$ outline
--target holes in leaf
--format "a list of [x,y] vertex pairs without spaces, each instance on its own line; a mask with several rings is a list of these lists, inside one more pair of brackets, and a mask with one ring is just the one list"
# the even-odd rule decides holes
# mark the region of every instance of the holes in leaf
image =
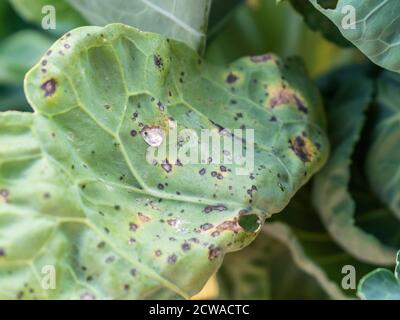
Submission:
[[261,224],[260,218],[255,214],[245,214],[239,216],[239,220],[238,222],[239,224],[245,231],[250,232],[255,232],[260,228]]

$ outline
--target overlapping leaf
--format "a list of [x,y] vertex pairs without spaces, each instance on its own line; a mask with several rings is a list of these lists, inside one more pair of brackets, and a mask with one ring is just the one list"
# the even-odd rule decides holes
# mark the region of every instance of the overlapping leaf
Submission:
[[400,219],[400,151],[400,129],[400,91],[400,78],[397,74],[386,72],[378,79],[378,94],[376,100],[376,109],[374,129],[372,138],[372,142],[367,157],[367,164],[366,171],[371,187],[384,203],[394,212],[398,219]]
[[[309,0],[319,11],[333,21],[343,35],[355,45],[369,58],[375,63],[391,71],[400,72],[400,62],[398,58],[400,54],[400,41],[398,31],[400,27],[400,2],[397,0],[338,0],[335,7],[324,7],[325,0]],[[356,18],[352,24],[350,18]]]
[[[22,236],[15,227],[13,239],[3,236],[15,226],[13,219],[5,218],[0,243],[4,253],[0,260],[4,272],[1,279],[15,298],[28,293],[20,284],[29,278],[30,287],[38,288],[37,282],[33,285],[32,266],[42,267],[41,260],[55,266],[60,284],[51,294],[51,298],[136,298],[190,296],[197,292],[221,264],[224,253],[240,249],[254,239],[264,218],[281,210],[293,195],[323,163],[327,154],[327,140],[323,132],[323,119],[317,93],[296,60],[290,60],[285,63],[271,55],[244,58],[225,68],[210,66],[184,44],[122,25],[116,24],[104,28],[92,27],[81,28],[68,33],[55,44],[27,76],[25,86],[28,99],[36,111],[29,125],[40,142],[40,156],[26,169],[21,165],[6,171],[13,175],[12,181],[2,175],[1,188],[6,196],[1,207],[4,217],[32,214],[32,232],[27,228]],[[215,163],[183,164],[170,158],[151,164],[146,159],[147,141],[145,133],[148,128],[156,128],[164,134],[163,145],[171,145],[168,129],[176,124],[178,129],[192,129],[199,133],[203,129],[210,129],[224,136],[235,128],[255,128],[254,172],[249,175],[236,175],[238,164],[219,164]],[[42,174],[46,188],[34,191],[43,193],[42,197],[29,197],[29,202],[15,202],[13,185]],[[2,135],[6,149],[14,146],[6,129]],[[38,240],[27,247],[17,237],[34,238]],[[40,209],[46,200],[53,206],[51,212]],[[46,177],[55,171],[63,184]],[[60,206],[58,195],[64,191],[66,204]],[[21,261],[26,264],[18,268],[13,265]],[[43,162],[48,166],[45,170],[38,165]],[[15,277],[6,276],[10,271]],[[221,157],[227,151],[220,150]]]
[[[9,1],[20,16],[30,23],[34,23],[41,26],[43,20],[47,21],[50,13],[55,15],[51,17],[55,20],[55,29],[46,30],[59,36],[71,29],[87,24],[85,20],[80,15],[66,0],[37,0],[33,1],[29,0],[9,0]],[[54,11],[49,10],[49,8],[54,9]]]
[[358,294],[362,299],[373,300],[400,300],[400,252],[398,252],[396,262],[396,266],[394,274],[390,271],[386,269],[378,269],[372,272],[363,278],[360,283],[358,289]]
[[[364,169],[365,151],[363,147],[367,141],[364,136],[358,145],[365,123],[365,113],[372,100],[373,87],[372,81],[355,69],[351,67],[349,71],[354,71],[353,76],[337,74],[329,78],[331,96],[327,95],[327,110],[330,127],[330,135],[333,148],[331,157],[324,169],[316,176],[313,196],[315,204],[324,224],[336,241],[357,259],[373,264],[384,265],[391,265],[399,244],[397,222],[390,211],[374,197],[365,179]],[[359,151],[354,151],[356,144]]]
[[129,1],[123,0],[66,0],[75,8],[93,25],[103,26],[107,24],[117,22],[122,23],[136,27],[144,31],[156,32],[171,38],[179,40],[199,51],[204,50],[209,15],[211,4],[211,0],[176,0],[172,1],[156,0],[133,0]]

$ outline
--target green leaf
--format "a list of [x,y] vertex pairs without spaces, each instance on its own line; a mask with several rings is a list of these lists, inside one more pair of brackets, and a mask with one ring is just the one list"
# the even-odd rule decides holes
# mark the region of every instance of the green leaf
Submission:
[[271,0],[259,0],[257,1],[248,1],[237,9],[223,27],[209,42],[207,46],[206,56],[208,60],[218,64],[227,63],[246,55],[260,54],[266,52],[273,52],[283,57],[300,56],[305,62],[312,77],[332,69],[334,66],[352,62],[361,55],[357,49],[346,49],[340,48],[325,39],[321,34],[310,30],[304,22],[302,18],[293,8],[287,0],[278,4]]
[[25,73],[31,68],[46,51],[52,42],[50,39],[39,32],[30,30],[25,30],[13,34],[0,43],[0,84],[22,84]]
[[[6,276],[0,277],[15,293],[24,290],[20,285],[25,277],[33,277],[30,267],[44,260],[54,264],[64,283],[50,292],[51,297],[80,298],[94,295],[98,298],[163,298],[179,296],[188,297],[198,292],[220,265],[225,253],[241,249],[254,239],[266,217],[283,209],[293,195],[326,160],[328,144],[322,128],[323,121],[318,93],[296,60],[283,61],[272,55],[243,58],[225,68],[208,65],[192,50],[180,42],[168,40],[156,34],[144,33],[124,25],[114,24],[104,28],[94,27],[79,28],[61,38],[28,74],[25,83],[26,94],[35,111],[31,128],[40,141],[41,155],[37,161],[50,163],[49,172],[38,169],[34,175],[43,174],[42,183],[47,184],[46,173],[57,170],[68,188],[56,182],[42,189],[21,188],[21,192],[41,192],[43,196],[22,197],[20,202],[14,203],[13,190],[6,192],[6,203],[0,204],[5,217],[28,214],[35,218],[28,223],[33,229],[18,228],[9,217],[1,223],[2,228],[13,234],[12,238],[0,236],[0,246],[5,253],[0,261],[6,272],[16,274],[14,281]],[[173,146],[168,128],[174,125],[173,118],[179,129],[191,129],[198,133],[206,128],[225,136],[229,130],[243,126],[255,129],[254,171],[252,175],[237,175],[238,164],[181,164],[170,156],[155,163],[148,163],[146,155],[149,127],[165,133],[162,145]],[[0,189],[8,190],[18,183],[26,185],[27,171],[20,166],[0,172],[13,176],[12,181],[2,176]],[[35,146],[34,142],[17,142],[9,136],[14,130],[3,130],[4,148]],[[59,205],[55,193],[66,194],[65,204]],[[43,212],[40,207],[48,200],[52,210]],[[38,241],[13,241],[20,237],[34,238]],[[19,261],[26,263],[18,268],[12,265]],[[14,152],[3,152],[11,157]]]
[[56,30],[50,29],[48,31],[58,36],[60,36],[69,30],[87,24],[85,20],[81,17],[79,13],[73,9],[67,0],[37,0],[33,1],[29,0],[9,0],[11,4],[19,15],[28,22],[38,24],[40,27],[43,19],[50,13],[46,10],[46,6],[51,6],[55,8]]
[[66,0],[73,6],[93,25],[103,26],[108,24],[117,22],[122,23],[136,27],[144,31],[156,32],[173,39],[180,40],[199,52],[204,50],[209,15],[211,4],[211,0],[177,0],[173,1],[155,0],[133,0],[129,1],[123,0],[99,0],[95,1],[77,0]]
[[[324,169],[316,176],[313,195],[315,205],[325,226],[334,239],[347,251],[359,260],[378,265],[390,265],[396,253],[395,249],[399,244],[398,230],[397,223],[385,206],[379,203],[368,188],[363,172],[365,151],[353,152],[360,138],[365,122],[365,112],[372,101],[373,83],[365,76],[355,73],[352,77],[350,71],[343,74],[337,73],[332,76],[328,82],[333,86],[327,90],[325,94],[329,127],[329,134],[332,146],[332,152],[331,157]],[[365,139],[361,139],[360,148],[364,143]]]
[[[302,0],[289,0],[293,6],[299,13],[303,15],[305,21],[310,28],[315,31],[321,31],[325,38],[341,46],[346,47],[350,46],[352,44],[344,38],[334,23],[326,17],[319,12],[310,2]],[[325,0],[325,2],[336,3],[338,0]]]
[[378,269],[372,272],[366,276],[360,281],[358,289],[358,294],[362,299],[371,300],[400,300],[400,250],[397,255],[396,263],[396,267],[394,276],[392,272],[386,269]]
[[400,129],[399,131],[400,123],[400,76],[394,73],[384,72],[377,81],[378,92],[376,103],[375,117],[377,120],[374,125],[370,149],[368,150],[366,171],[372,189],[380,198],[396,215],[400,220],[400,151]]
[[[400,27],[400,2],[397,0],[337,0],[336,7],[325,7],[321,0],[309,0],[320,12],[326,16],[337,26],[344,37],[350,41],[356,46],[370,59],[379,66],[396,72],[400,72],[400,62],[399,58],[400,52],[400,43],[398,40],[397,34]],[[355,24],[344,27],[341,22],[350,14],[348,13],[355,12]],[[350,12],[349,8],[353,9]]]

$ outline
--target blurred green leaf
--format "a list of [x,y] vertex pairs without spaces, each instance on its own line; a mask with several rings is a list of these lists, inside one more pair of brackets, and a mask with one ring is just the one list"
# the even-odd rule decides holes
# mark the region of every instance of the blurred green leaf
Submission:
[[[311,29],[315,31],[321,31],[325,38],[341,46],[347,47],[353,45],[348,40],[343,37],[339,30],[334,23],[325,16],[320,13],[310,2],[302,0],[290,0],[293,6],[297,11],[303,15],[304,20]],[[336,0],[325,0],[325,2],[332,4],[338,1]],[[324,7],[329,4],[325,3]]]
[[344,266],[354,266],[356,280],[371,271],[373,267],[354,258],[341,248],[330,235],[323,225],[311,202],[311,196],[310,185],[306,185],[298,192],[281,214],[273,216],[271,220],[267,220],[258,238],[248,247],[241,252],[227,255],[219,274],[219,280],[222,291],[221,298],[238,299],[343,299],[355,296],[355,288],[346,290],[342,288],[342,281],[346,274],[342,272]]
[[101,26],[117,22],[122,23],[136,27],[144,31],[155,32],[174,39],[180,40],[199,52],[204,50],[209,15],[211,4],[211,0],[176,0],[172,1],[158,0],[132,0],[128,1],[124,0],[67,0],[70,4],[80,12],[92,25]]
[[368,300],[400,300],[400,250],[397,255],[397,261],[395,270],[394,274],[390,271],[386,269],[378,269],[365,276],[360,282],[358,289],[358,294],[360,298]]
[[258,0],[256,1],[248,1],[237,9],[223,27],[209,42],[206,54],[207,59],[217,64],[225,64],[245,55],[253,55],[273,52],[285,57],[298,55],[305,61],[307,68],[312,76],[318,75],[336,66],[357,60],[363,55],[353,48],[340,48],[326,40],[320,34],[310,30],[305,24],[302,17],[292,7],[287,0],[277,5],[274,0]]
[[378,93],[376,99],[376,108],[374,116],[376,120],[374,124],[370,147],[367,156],[367,161],[366,172],[371,188],[380,198],[396,215],[400,222],[400,75],[390,72],[385,72],[379,78],[377,82]]
[[52,29],[46,30],[55,35],[60,36],[70,30],[87,24],[86,20],[84,20],[78,12],[71,7],[67,0],[9,0],[14,8],[22,18],[31,23],[41,26],[43,18],[49,13],[45,10],[44,12],[41,10],[47,6],[53,6],[55,10],[56,24],[56,29]]
[[314,202],[325,226],[334,239],[352,255],[358,259],[372,264],[389,265],[393,262],[396,251],[400,243],[400,234],[396,221],[389,210],[376,199],[368,188],[363,171],[365,158],[365,151],[359,150],[366,142],[363,129],[367,130],[365,114],[373,99],[373,82],[367,76],[353,75],[346,73],[342,74],[335,72],[326,83],[330,83],[331,88],[324,88],[329,127],[329,132],[332,148],[331,156],[327,164],[316,177],[313,194]]
[[22,84],[25,73],[33,66],[52,44],[52,40],[48,37],[37,31],[29,30],[24,30],[13,34],[6,39],[0,42],[0,85],[9,84]]
[[266,226],[256,240],[248,247],[241,252],[228,254],[225,258],[224,262],[218,273],[218,280],[220,291],[219,299],[238,299],[242,300],[251,299],[259,300],[286,299],[329,299],[330,297],[324,290],[312,274],[301,268],[294,259],[294,248],[268,234],[268,229],[276,226],[273,224]]
[[246,1],[242,0],[228,0],[230,1],[222,0],[212,0],[212,4],[211,9],[209,21],[209,30],[207,35],[208,39],[216,35],[232,16],[235,10]]
[[3,38],[7,36],[11,33],[17,31],[26,27],[26,25],[14,11],[11,6],[7,0],[2,0],[4,1],[0,1],[0,39],[2,40]]
[[[309,0],[314,6],[318,10],[332,21],[339,29],[341,33],[364,53],[369,58],[375,63],[382,67],[396,72],[400,72],[400,43],[398,40],[398,31],[400,28],[400,1],[396,0],[337,0],[333,1],[327,0]],[[347,17],[355,18],[352,25]],[[335,6],[326,6],[326,3],[331,4]]]

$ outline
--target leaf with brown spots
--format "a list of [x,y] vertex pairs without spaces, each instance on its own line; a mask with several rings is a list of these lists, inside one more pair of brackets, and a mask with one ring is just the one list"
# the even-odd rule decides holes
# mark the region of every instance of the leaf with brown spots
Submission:
[[[20,115],[7,113],[0,118],[11,127],[0,132],[2,154],[11,158],[20,148],[25,153],[18,165],[0,171],[1,175],[11,172],[7,177],[0,176],[0,189],[10,190],[9,203],[0,203],[0,210],[16,218],[25,215],[36,222],[23,225],[21,235],[13,229],[13,235],[5,238],[0,231],[0,246],[7,253],[0,279],[0,287],[4,282],[13,293],[23,290],[23,278],[35,283],[32,265],[39,270],[45,263],[53,264],[62,284],[50,292],[52,298],[77,298],[90,295],[98,299],[119,298],[160,298],[189,297],[197,293],[221,264],[225,254],[246,247],[256,236],[265,218],[282,210],[294,194],[324,163],[328,149],[320,100],[316,90],[297,61],[290,59],[284,69],[282,59],[272,55],[267,59],[242,58],[226,67],[208,65],[191,49],[182,43],[119,24],[104,27],[86,27],[71,31],[69,37],[60,39],[50,49],[54,54],[46,57],[47,72],[43,75],[40,63],[27,74],[25,88],[27,97],[35,112],[24,127],[15,120]],[[233,155],[225,148],[192,164],[169,155],[158,158],[147,158],[151,151],[160,152],[173,146],[184,150],[188,137],[183,129],[190,129],[200,135],[202,129],[208,129],[219,138],[232,142],[241,141],[254,151],[254,167],[246,174],[237,174],[242,164],[215,160]],[[292,99],[279,107],[271,108],[266,103],[268,88],[284,86],[301,98],[308,111],[303,113]],[[305,163],[287,143],[300,136],[307,137],[307,144],[295,148],[311,154]],[[254,144],[250,144],[250,136],[238,136],[234,128],[254,128]],[[21,194],[14,194],[15,181],[29,185],[42,185],[43,189],[20,188]],[[12,218],[0,222],[0,228],[17,224]],[[235,82],[226,83],[227,76],[231,73],[239,76]],[[14,261],[29,261],[28,265],[12,266]],[[55,92],[46,96],[42,86],[51,79],[55,81],[45,86],[45,92]],[[36,157],[29,157],[33,147]],[[268,121],[273,115],[277,121]],[[47,191],[52,197],[43,197]],[[175,128],[178,134],[173,140]]]

